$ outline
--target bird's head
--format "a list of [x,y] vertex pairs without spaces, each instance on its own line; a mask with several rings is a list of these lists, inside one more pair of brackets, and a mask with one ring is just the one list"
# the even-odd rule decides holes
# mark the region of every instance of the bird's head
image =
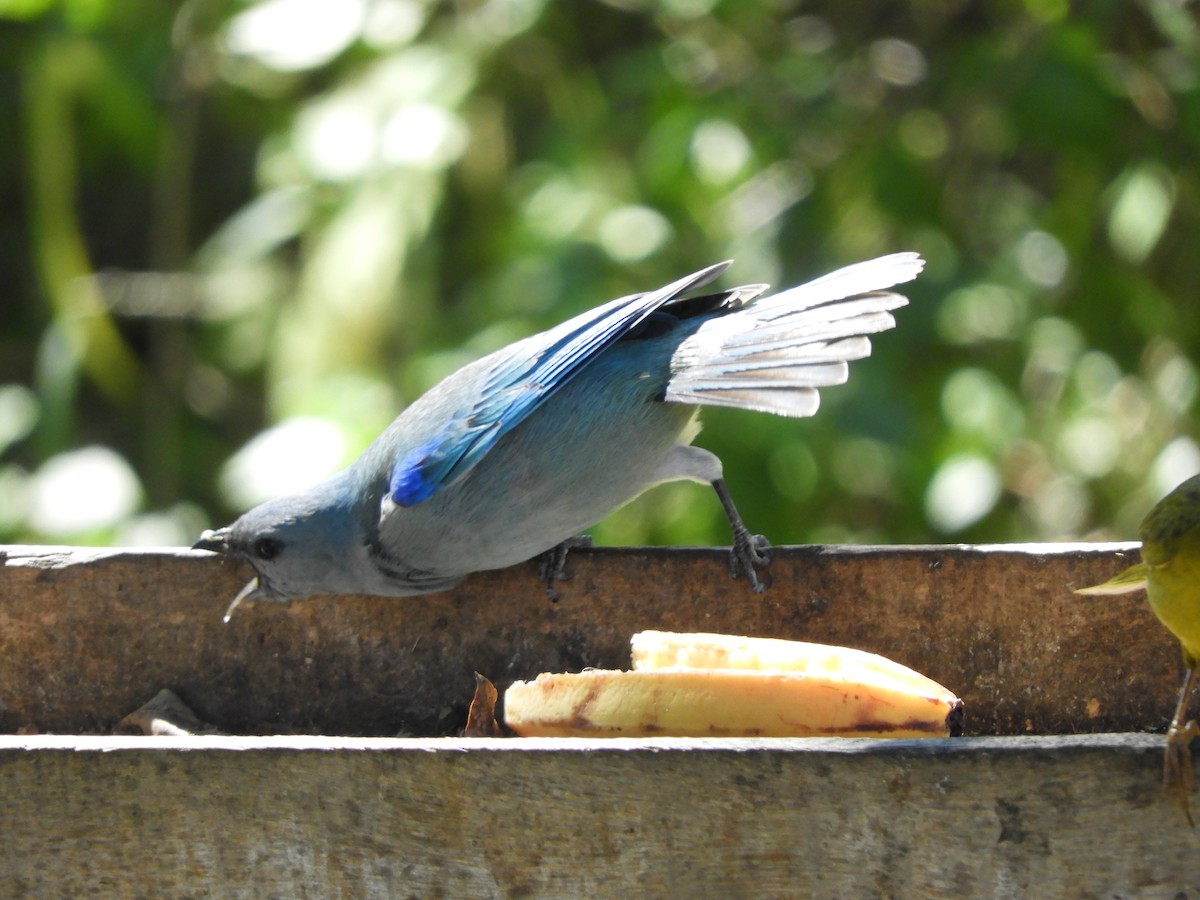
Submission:
[[252,509],[226,527],[204,531],[192,548],[228,555],[247,562],[257,573],[235,597],[225,615],[226,622],[242,602],[287,602],[318,594],[355,593],[354,562],[362,552],[363,538],[359,524],[348,504],[339,502],[335,483],[330,482],[304,493],[277,498]]
[[1140,529],[1140,538],[1142,542],[1141,554],[1143,561],[1150,565],[1161,565],[1168,562],[1181,553],[1195,555],[1200,548],[1200,474],[1181,483],[1157,504],[1146,517]]

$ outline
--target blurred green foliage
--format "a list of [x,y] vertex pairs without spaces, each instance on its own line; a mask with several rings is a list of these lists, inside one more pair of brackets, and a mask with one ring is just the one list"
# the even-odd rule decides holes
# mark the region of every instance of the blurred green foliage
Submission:
[[[255,501],[348,462],[407,402],[465,361],[610,298],[658,285],[722,257],[737,260],[728,280],[789,285],[868,256],[914,248],[930,260],[898,322],[810,421],[712,409],[699,442],[719,453],[746,520],[777,542],[1129,538],[1149,505],[1200,465],[1191,412],[1197,392],[1200,256],[1200,28],[1188,5],[1164,0],[1072,6],[1060,0],[848,4],[783,0],[624,0],[554,4],[539,0],[276,0],[163,4],[134,0],[0,0],[0,111],[11,139],[0,144],[0,541],[179,542]],[[709,491],[671,484],[617,513],[594,531],[601,543],[726,543],[729,535]]]

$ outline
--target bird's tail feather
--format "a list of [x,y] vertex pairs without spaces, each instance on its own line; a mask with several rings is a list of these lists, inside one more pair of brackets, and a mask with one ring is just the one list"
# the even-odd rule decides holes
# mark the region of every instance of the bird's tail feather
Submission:
[[678,347],[672,361],[673,373],[663,399],[673,402],[743,408],[794,417],[812,416],[819,406],[819,388],[846,382],[849,362],[869,356],[871,347],[868,335],[892,328],[895,323],[890,311],[905,305],[908,299],[885,289],[914,279],[925,264],[916,253],[900,253],[846,267],[807,284],[766,297],[709,319]]

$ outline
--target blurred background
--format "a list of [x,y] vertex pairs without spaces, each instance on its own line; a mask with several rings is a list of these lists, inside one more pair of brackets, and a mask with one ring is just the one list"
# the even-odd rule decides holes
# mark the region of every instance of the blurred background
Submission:
[[[795,284],[852,261],[907,248],[930,261],[897,325],[808,421],[709,409],[699,443],[717,452],[748,525],[779,543],[1131,539],[1150,504],[1200,467],[1193,417],[1200,346],[1200,32],[1193,7],[1172,0],[854,3],[777,0],[463,0],[299,0],[155,2],[148,0],[0,0],[0,542],[182,544],[263,499],[316,481],[350,461],[409,401],[464,362],[620,294],[651,288],[721,258],[737,259],[723,283]],[[684,483],[659,488],[593,530],[598,543],[728,543],[727,525],[711,491]]]

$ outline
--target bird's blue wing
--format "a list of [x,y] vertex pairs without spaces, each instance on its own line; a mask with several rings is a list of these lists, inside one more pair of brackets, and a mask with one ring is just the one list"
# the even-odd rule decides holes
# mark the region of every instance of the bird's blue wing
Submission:
[[709,267],[652,292],[615,300],[581,315],[543,333],[512,345],[510,354],[493,369],[476,397],[445,423],[435,437],[397,461],[391,471],[389,490],[392,501],[401,506],[417,505],[467,474],[505,434],[512,430],[601,351],[628,334],[656,310],[691,289],[711,282],[730,264],[726,262]]

